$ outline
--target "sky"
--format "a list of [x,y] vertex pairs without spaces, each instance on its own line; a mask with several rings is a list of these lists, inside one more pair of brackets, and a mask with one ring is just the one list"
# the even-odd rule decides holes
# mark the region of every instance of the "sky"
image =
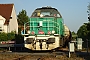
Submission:
[[42,6],[46,7],[44,6],[50,6],[55,8],[58,9],[58,10],[62,16],[64,20],[64,23],[68,26],[71,31],[77,32],[81,25],[82,27],[83,23],[87,23],[88,21],[87,16],[88,18],[87,10],[88,8],[87,7],[90,1],[90,0],[0,0],[0,4],[6,4],[13,3],[15,7],[16,13],[18,15],[20,11],[21,13],[22,9],[26,10],[28,16],[31,16],[32,12],[37,8],[44,7]]

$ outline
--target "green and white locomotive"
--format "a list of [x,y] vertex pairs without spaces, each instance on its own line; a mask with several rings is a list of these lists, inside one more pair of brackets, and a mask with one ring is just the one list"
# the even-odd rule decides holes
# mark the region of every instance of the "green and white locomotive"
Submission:
[[32,14],[28,22],[24,24],[24,35],[23,33],[24,37],[24,44],[25,48],[27,48],[31,50],[52,50],[57,48],[62,47],[67,44],[70,40],[71,36],[70,31],[66,25],[64,24],[63,19],[61,15],[56,8],[48,7],[41,7],[43,8],[39,8],[35,9],[35,10]]

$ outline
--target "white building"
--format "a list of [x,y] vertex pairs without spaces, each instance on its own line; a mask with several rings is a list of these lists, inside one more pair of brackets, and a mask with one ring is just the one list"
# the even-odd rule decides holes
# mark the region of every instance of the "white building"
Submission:
[[14,4],[0,4],[0,32],[3,32],[8,33],[12,31],[16,31],[14,32],[18,33],[18,23],[15,9]]

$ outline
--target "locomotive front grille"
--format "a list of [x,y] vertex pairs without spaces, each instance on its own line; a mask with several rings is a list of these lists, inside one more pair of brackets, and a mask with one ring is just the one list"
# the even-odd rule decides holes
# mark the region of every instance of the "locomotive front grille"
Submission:
[[30,44],[34,42],[34,38],[27,38],[26,41],[27,44]]
[[49,44],[55,43],[55,38],[49,38],[46,43]]

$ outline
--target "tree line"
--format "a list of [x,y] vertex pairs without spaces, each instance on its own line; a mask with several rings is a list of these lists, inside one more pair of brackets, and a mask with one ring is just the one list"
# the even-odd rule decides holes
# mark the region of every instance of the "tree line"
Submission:
[[90,40],[90,18],[89,20],[90,16],[90,2],[88,6],[87,5],[88,10],[87,11],[88,15],[87,19],[88,17],[88,22],[87,23],[83,23],[83,25],[78,29],[77,33],[78,37],[83,38],[85,40],[86,39]]

